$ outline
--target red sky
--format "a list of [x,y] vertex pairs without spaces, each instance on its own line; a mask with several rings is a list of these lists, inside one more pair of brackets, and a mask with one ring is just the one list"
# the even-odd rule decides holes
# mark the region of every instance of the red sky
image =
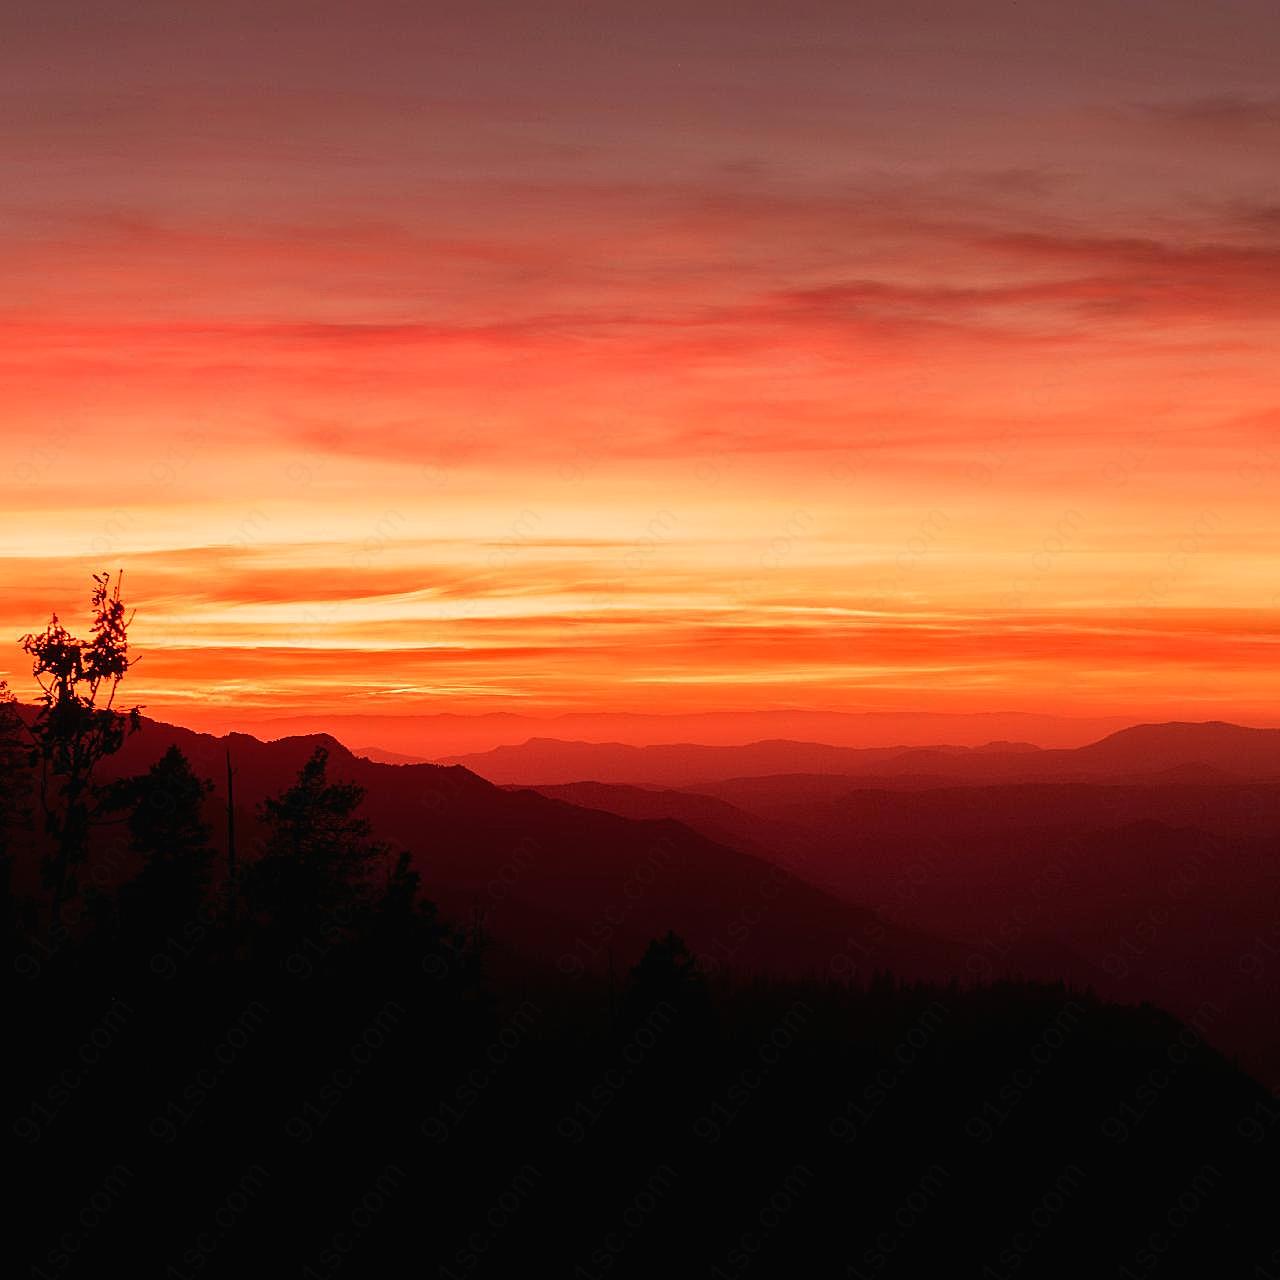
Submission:
[[[134,695],[157,713],[195,721],[214,704],[265,712],[973,708],[1277,720],[1280,260],[1280,10],[1272,3],[675,3],[90,5],[4,5],[0,68],[0,379],[7,455],[0,469],[0,634],[19,635],[56,607],[76,617],[92,569],[123,567],[137,614]],[[12,646],[0,666],[23,692],[22,656]]]

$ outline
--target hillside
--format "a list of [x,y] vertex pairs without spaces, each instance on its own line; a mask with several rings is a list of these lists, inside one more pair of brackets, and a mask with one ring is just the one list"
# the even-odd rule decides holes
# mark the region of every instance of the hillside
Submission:
[[366,792],[364,811],[382,839],[411,852],[428,893],[448,916],[463,923],[478,918],[498,942],[566,971],[606,969],[612,956],[633,959],[651,938],[674,928],[706,959],[740,971],[827,973],[853,964],[858,970],[891,969],[904,976],[943,977],[964,972],[969,950],[919,931],[889,925],[867,910],[820,890],[762,858],[728,846],[673,819],[633,820],[525,790],[503,790],[459,766],[381,764],[356,756],[325,735],[265,742],[241,733],[217,738],[149,720],[111,763],[112,773],[140,772],[176,743],[214,787],[208,810],[216,838],[222,839],[227,752],[231,755],[244,850],[252,851],[256,830],[254,807],[285,788],[317,745],[329,750],[331,776],[358,783]]

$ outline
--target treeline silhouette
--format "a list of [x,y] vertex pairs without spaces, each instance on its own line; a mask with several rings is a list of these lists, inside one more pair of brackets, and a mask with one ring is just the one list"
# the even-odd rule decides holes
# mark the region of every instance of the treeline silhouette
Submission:
[[[362,793],[317,749],[285,790],[263,802],[254,848],[229,833],[226,858],[214,856],[206,780],[175,747],[139,776],[100,781],[98,767],[125,740],[138,716],[114,705],[130,664],[119,580],[95,579],[91,638],[80,641],[57,623],[23,641],[43,694],[34,709],[0,703],[0,842],[17,1274],[203,1276],[786,1276],[1262,1276],[1276,1268],[1276,1107],[1268,1094],[1207,1046],[1199,1028],[1147,1006],[1119,1007],[1058,983],[902,984],[886,973],[858,983],[710,973],[673,933],[618,961],[616,973],[567,976],[531,961],[491,965],[495,945],[475,922],[441,921],[407,854],[382,844],[361,814]],[[108,877],[87,874],[105,856],[116,864]]]

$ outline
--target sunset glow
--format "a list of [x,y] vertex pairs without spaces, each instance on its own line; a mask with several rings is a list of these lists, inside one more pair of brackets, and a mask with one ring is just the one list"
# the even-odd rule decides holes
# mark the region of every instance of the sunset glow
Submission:
[[[136,615],[133,699],[193,725],[217,706],[251,713],[665,711],[778,708],[1012,710],[1273,722],[1280,677],[1278,341],[1280,337],[1280,109],[1273,56],[1280,10],[1264,3],[1127,5],[868,4],[853,28],[842,5],[410,5],[282,4],[248,42],[238,2],[183,13],[148,2],[87,16],[54,2],[9,15],[2,51],[7,170],[0,210],[0,390],[5,408],[0,632],[15,638],[57,609],[74,623],[92,570],[121,569]],[[24,694],[21,654],[10,644],[0,670]]]

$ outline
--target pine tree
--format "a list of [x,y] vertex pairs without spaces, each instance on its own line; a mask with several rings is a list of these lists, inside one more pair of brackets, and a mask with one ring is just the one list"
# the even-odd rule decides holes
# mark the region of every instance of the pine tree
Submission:
[[328,781],[328,751],[320,746],[304,764],[294,785],[279,797],[266,800],[259,813],[267,832],[263,854],[252,867],[245,886],[253,909],[278,928],[288,931],[321,929],[328,933],[343,934],[370,909],[374,899],[374,869],[385,859],[387,847],[373,839],[369,822],[355,813],[363,802],[364,789],[353,783]]
[[213,853],[203,813],[204,802],[213,784],[196,776],[183,752],[174,746],[144,775],[122,780],[106,790],[102,803],[105,810],[127,810],[131,850],[142,858],[141,871],[119,892],[120,924],[124,935],[150,943],[157,934],[181,930],[197,918],[207,885]]

